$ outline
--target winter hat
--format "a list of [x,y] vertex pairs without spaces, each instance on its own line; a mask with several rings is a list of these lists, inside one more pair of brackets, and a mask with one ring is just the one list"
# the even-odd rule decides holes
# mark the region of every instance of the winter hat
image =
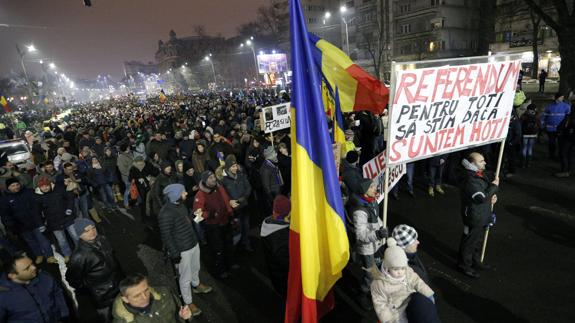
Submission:
[[202,183],[206,183],[207,179],[212,175],[215,174],[211,171],[208,170],[204,171],[201,175],[201,181]]
[[346,157],[345,157],[347,162],[351,164],[352,164],[358,161],[359,157],[359,154],[354,150],[350,150],[352,151],[347,152]]
[[362,177],[359,184],[361,191],[360,193],[364,194],[366,193],[373,182],[371,179],[363,178]]
[[172,203],[174,203],[179,200],[185,190],[185,187],[181,184],[171,184],[167,186],[166,186],[163,191],[164,196]]
[[64,162],[70,162],[72,159],[72,155],[69,153],[66,152],[62,154],[61,159]]
[[387,248],[384,253],[383,267],[387,268],[391,268],[406,267],[408,264],[408,260],[405,251],[401,247],[397,246],[397,241],[393,238],[387,238]]
[[391,236],[395,239],[398,246],[402,248],[405,248],[410,245],[418,239],[418,233],[413,227],[403,224],[396,226],[392,232]]
[[95,226],[95,224],[92,220],[84,218],[79,218],[75,220],[73,225],[74,227],[75,233],[76,231],[77,236],[79,236],[84,232],[85,228],[91,225]]
[[52,183],[50,178],[45,176],[42,176],[37,183],[38,187],[45,186],[50,186],[51,184]]
[[281,220],[283,219],[290,213],[291,209],[291,204],[290,199],[283,195],[277,195],[273,202],[273,211],[272,218],[276,219],[277,220]]
[[237,162],[236,158],[232,153],[225,158],[225,170],[227,170],[232,166],[236,164],[237,164]]
[[265,159],[272,160],[272,161],[276,159],[277,159],[277,154],[275,151],[274,147],[270,146],[268,146],[263,152]]
[[18,179],[16,177],[12,177],[5,180],[5,187],[7,188],[11,185],[15,183],[20,183]]

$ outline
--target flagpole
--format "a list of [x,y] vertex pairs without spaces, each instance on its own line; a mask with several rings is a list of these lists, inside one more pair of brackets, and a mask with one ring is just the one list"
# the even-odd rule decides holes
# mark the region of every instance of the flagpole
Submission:
[[[497,165],[496,167],[495,178],[498,178],[500,173],[505,145],[506,138],[504,138],[501,142]],[[485,231],[480,260],[481,263],[483,263],[484,258],[486,250],[489,233],[490,226],[487,226],[486,230]],[[494,204],[491,204],[491,208],[492,214],[494,209]]]
[[[387,222],[389,190],[389,171],[388,173],[389,165],[390,137],[390,129],[389,125],[390,121],[390,117],[387,117],[387,125],[385,125],[385,129],[387,141],[386,142],[385,163],[384,188],[384,200],[382,216],[383,225],[387,228]],[[393,99],[395,91],[395,81],[396,76],[395,69],[396,64],[394,60],[391,63],[390,72],[391,76],[388,106],[388,114],[386,115],[391,116],[390,109],[391,111]]]

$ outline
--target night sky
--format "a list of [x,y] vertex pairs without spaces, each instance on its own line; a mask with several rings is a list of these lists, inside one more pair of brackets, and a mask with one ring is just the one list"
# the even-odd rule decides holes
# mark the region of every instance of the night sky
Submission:
[[236,28],[241,24],[255,19],[257,7],[270,4],[270,0],[92,0],[92,7],[85,7],[82,0],[0,0],[0,77],[5,76],[12,70],[21,71],[19,59],[14,44],[26,45],[32,42],[39,51],[26,56],[26,67],[33,75],[39,71],[39,64],[30,60],[43,58],[55,62],[59,69],[74,79],[81,78],[94,78],[99,74],[110,74],[113,78],[118,79],[123,76],[123,61],[130,60],[153,61],[159,39],[168,40],[169,29],[174,29],[179,37],[194,35],[193,26],[204,25],[208,35],[221,34],[228,37],[236,35]]

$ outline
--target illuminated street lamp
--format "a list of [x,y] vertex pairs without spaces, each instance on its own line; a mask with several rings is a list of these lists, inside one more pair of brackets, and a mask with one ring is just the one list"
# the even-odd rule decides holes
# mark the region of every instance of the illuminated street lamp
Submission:
[[49,68],[52,69],[56,69],[56,67],[55,63],[51,62],[49,65]]
[[25,80],[26,81],[30,97],[32,97],[32,93],[31,86],[26,68],[25,67],[24,60],[24,56],[28,53],[32,53],[37,51],[37,50],[33,44],[31,44],[24,47],[26,47],[26,51],[22,50],[16,43],[16,46],[17,52],[20,57],[21,66],[24,74]]
[[215,86],[217,82],[216,81],[216,77],[214,65],[211,59],[210,58],[211,54],[208,55],[210,56],[207,56],[203,59],[209,62],[211,66],[212,71],[214,80],[214,84]]
[[[258,71],[258,68],[256,56],[255,51],[255,45],[253,41],[253,36],[248,40],[246,40],[245,45],[251,48],[251,50],[253,55],[255,70],[255,74],[257,80]],[[243,47],[244,46],[243,42],[240,46],[241,47]]]

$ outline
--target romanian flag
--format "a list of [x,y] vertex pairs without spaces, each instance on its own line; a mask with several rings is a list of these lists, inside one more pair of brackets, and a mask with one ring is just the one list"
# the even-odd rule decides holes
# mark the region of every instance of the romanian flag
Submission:
[[338,87],[340,94],[341,108],[342,112],[349,112],[367,110],[375,114],[381,114],[387,105],[389,98],[389,91],[382,83],[355,64],[351,60],[345,53],[335,46],[313,34],[309,34],[309,41],[313,44],[312,51],[315,63],[321,71],[324,82],[328,83],[328,88],[334,89]]
[[292,206],[290,230],[290,263],[285,318],[285,322],[317,322],[321,316],[334,307],[334,299],[331,290],[349,260],[349,247],[345,224],[344,212],[331,142],[322,101],[321,85],[321,74],[314,62],[313,44],[309,39],[299,0],[290,0],[290,19],[293,80],[291,143],[292,151]]
[[[335,97],[335,102],[334,123],[333,128],[334,138],[334,142],[344,145],[346,140],[344,133],[345,129],[339,96],[339,90],[340,89],[336,88]],[[344,157],[346,156],[341,156]]]
[[9,105],[8,102],[4,96],[0,96],[0,104],[5,112],[8,113],[13,111]]
[[166,99],[166,98],[165,94],[163,90],[161,90],[159,95],[159,99],[160,103],[164,103]]

